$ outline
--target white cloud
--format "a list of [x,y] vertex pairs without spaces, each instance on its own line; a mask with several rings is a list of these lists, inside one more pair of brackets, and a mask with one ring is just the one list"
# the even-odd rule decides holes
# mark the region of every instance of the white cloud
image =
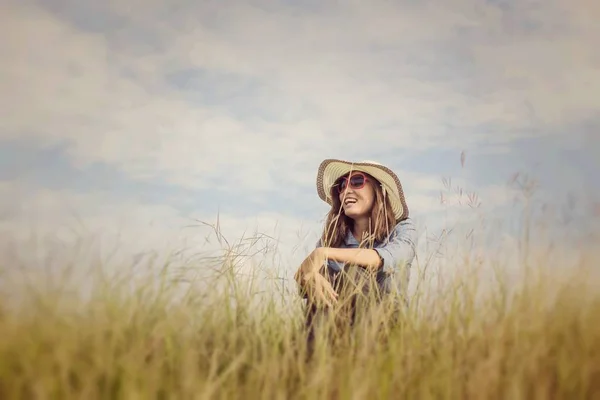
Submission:
[[[116,34],[124,44],[117,45],[103,35],[82,32],[40,8],[13,4],[0,18],[6,32],[1,43],[5,56],[0,83],[3,93],[12,93],[2,98],[2,136],[33,135],[43,141],[70,140],[70,154],[80,165],[100,161],[117,166],[133,178],[152,180],[160,177],[177,184],[193,187],[211,187],[217,177],[221,185],[259,191],[276,187],[275,177],[292,177],[301,184],[312,184],[317,161],[330,156],[368,158],[372,154],[393,149],[422,149],[437,145],[458,148],[501,145],[519,136],[540,134],[538,130],[523,130],[536,126],[567,122],[597,109],[592,97],[597,92],[600,76],[592,56],[594,27],[588,14],[574,11],[561,2],[541,5],[526,12],[528,18],[543,10],[550,21],[563,21],[557,29],[511,33],[508,18],[492,5],[483,6],[468,1],[432,8],[425,6],[399,7],[383,2],[366,7],[354,1],[342,9],[327,3],[322,13],[297,16],[289,12],[234,3],[225,9],[215,4],[190,6],[179,13],[167,12],[166,3],[156,1],[142,10],[115,3],[112,11],[129,19],[131,28],[150,32],[162,41],[161,52],[146,51],[140,57],[124,32]],[[198,68],[232,74],[264,84],[244,104],[277,111],[270,121],[232,115],[228,104],[195,104],[164,83],[165,74],[181,69]],[[497,130],[472,132],[479,124],[499,124]],[[453,124],[463,130],[446,137],[445,125]],[[457,60],[451,51],[471,57],[471,62]],[[419,71],[434,66],[437,51],[440,69]],[[461,40],[459,30],[472,31]],[[200,21],[202,15],[219,21]],[[464,81],[470,70],[473,74],[472,81]],[[457,78],[435,78],[449,74]]]

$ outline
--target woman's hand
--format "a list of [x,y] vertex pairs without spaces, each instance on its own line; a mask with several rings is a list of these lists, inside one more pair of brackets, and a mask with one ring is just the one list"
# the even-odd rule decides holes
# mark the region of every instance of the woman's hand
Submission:
[[314,272],[309,276],[308,276],[305,282],[305,287],[310,300],[319,303],[332,307],[337,301],[338,294],[336,293],[331,284],[325,277],[318,272]]
[[328,280],[318,272],[324,267],[324,265],[327,258],[322,248],[317,248],[306,258],[300,266],[295,274],[295,281],[303,288],[308,289],[307,293],[312,300],[322,301],[330,306],[337,301],[337,294]]

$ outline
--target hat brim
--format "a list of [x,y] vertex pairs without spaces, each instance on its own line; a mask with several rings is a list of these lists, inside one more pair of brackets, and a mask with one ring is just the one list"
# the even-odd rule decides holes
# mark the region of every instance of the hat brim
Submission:
[[397,221],[405,220],[409,215],[409,212],[400,180],[395,173],[388,168],[380,164],[371,162],[352,162],[334,159],[326,159],[320,164],[317,175],[317,191],[320,198],[328,204],[332,205],[331,192],[331,188],[339,178],[351,172],[358,171],[366,173],[372,176],[380,182],[388,194],[393,212]]

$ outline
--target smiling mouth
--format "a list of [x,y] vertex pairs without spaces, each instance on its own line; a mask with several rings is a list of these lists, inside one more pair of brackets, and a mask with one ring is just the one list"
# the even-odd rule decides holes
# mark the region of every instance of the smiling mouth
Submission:
[[344,205],[346,206],[355,204],[358,201],[355,199],[347,199],[344,201]]

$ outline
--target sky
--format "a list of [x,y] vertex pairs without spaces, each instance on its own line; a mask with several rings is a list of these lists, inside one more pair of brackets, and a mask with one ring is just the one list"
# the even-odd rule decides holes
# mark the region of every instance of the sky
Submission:
[[[481,211],[502,221],[518,192],[506,184],[517,171],[537,180],[539,201],[562,205],[572,195],[592,203],[600,200],[600,100],[600,3],[590,0],[426,0],[374,1],[254,0],[247,1],[135,0],[125,2],[76,0],[7,0],[0,14],[0,48],[4,57],[0,67],[0,235],[21,244],[31,240],[32,231],[61,240],[84,234],[99,235],[106,241],[117,239],[134,252],[184,243],[199,251],[208,245],[206,230],[196,221],[218,222],[230,241],[258,230],[275,238],[286,262],[293,266],[313,247],[328,208],[316,195],[316,171],[322,159],[375,160],[392,168],[402,180],[410,212],[424,239],[447,226],[448,207],[459,208],[456,199],[440,203],[444,177],[468,193],[477,193]],[[460,218],[479,215],[467,206]],[[579,223],[590,222],[581,212]]]

